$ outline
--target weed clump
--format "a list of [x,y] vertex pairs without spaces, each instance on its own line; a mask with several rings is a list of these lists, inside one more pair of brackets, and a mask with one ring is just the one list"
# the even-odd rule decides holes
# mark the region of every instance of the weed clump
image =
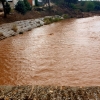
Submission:
[[13,25],[12,28],[13,31],[16,32],[17,32],[18,29],[16,25]]
[[65,19],[70,18],[68,14],[64,14],[61,16]]
[[63,20],[59,17],[53,17],[49,18],[44,18],[44,21],[45,25],[50,24],[54,22],[59,22],[57,21]]

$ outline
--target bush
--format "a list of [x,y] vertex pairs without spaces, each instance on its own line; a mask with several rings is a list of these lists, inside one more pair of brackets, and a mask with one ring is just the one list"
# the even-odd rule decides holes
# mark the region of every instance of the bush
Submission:
[[26,7],[23,1],[19,0],[15,6],[15,10],[20,13],[24,15],[27,11]]
[[61,16],[65,19],[70,18],[68,14],[64,14]]
[[93,11],[95,6],[93,2],[90,1],[86,3],[86,10],[89,11]]
[[30,4],[27,0],[24,0],[24,3],[27,11],[30,11],[32,8]]
[[53,22],[53,18],[44,18],[44,21],[45,25],[49,24]]
[[7,2],[6,3],[6,13],[9,14],[11,10],[10,4]]
[[55,22],[57,22],[61,20],[63,20],[59,17],[52,17],[50,18],[44,18],[44,21],[45,25]]
[[13,31],[16,32],[17,32],[18,29],[16,25],[13,25],[12,28]]
[[71,4],[71,8],[73,9],[77,9],[76,5],[75,4]]
[[95,8],[95,10],[100,10],[100,6],[96,5]]
[[86,2],[85,1],[81,1],[81,6],[84,6]]

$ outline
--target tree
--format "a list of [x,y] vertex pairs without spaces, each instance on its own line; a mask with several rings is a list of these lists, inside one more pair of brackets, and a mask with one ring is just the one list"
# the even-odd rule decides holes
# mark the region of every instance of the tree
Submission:
[[6,3],[6,13],[9,14],[11,10],[10,4],[7,2]]
[[7,16],[7,14],[9,14],[11,10],[11,8],[9,4],[6,0],[0,0],[1,4],[2,3],[4,14],[4,18],[8,17]]
[[68,4],[69,7],[71,3],[77,3],[78,0],[65,0],[63,1]]
[[27,12],[28,10],[29,12],[32,8],[30,4],[27,0],[24,0],[24,4],[25,4]]
[[47,2],[50,10],[50,0],[47,0]]
[[15,10],[20,13],[24,15],[26,12],[31,10],[32,8],[32,7],[28,1],[26,0],[21,1],[23,0],[19,0],[15,6]]
[[19,0],[15,6],[15,10],[20,13],[24,15],[27,11],[26,7],[23,1]]
[[2,3],[4,14],[4,18],[8,17],[7,16],[5,4],[6,0],[0,0],[1,4]]
[[88,12],[91,11],[93,11],[95,7],[94,3],[90,1],[89,0],[86,4],[86,8]]

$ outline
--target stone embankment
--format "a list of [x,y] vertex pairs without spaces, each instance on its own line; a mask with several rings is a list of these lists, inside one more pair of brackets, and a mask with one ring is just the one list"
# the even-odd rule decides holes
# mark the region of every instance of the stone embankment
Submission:
[[31,19],[19,21],[14,22],[10,23],[8,23],[0,25],[0,40],[5,39],[5,38],[19,34],[21,34],[26,31],[29,31],[34,28],[42,26],[45,24],[46,24],[44,20],[45,19],[49,18],[56,19],[65,19],[61,16],[57,15],[53,16],[47,16],[43,18],[35,19]]
[[0,100],[100,100],[100,87],[75,87],[59,86],[0,86]]

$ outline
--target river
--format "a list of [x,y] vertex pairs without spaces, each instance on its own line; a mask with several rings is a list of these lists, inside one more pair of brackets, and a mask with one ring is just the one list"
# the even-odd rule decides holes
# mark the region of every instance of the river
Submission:
[[57,85],[78,86],[89,86],[100,85],[100,17],[95,16],[93,17],[77,19],[69,19],[59,22],[37,28],[23,34],[18,35],[13,37],[10,37],[1,41],[0,42],[0,85]]

